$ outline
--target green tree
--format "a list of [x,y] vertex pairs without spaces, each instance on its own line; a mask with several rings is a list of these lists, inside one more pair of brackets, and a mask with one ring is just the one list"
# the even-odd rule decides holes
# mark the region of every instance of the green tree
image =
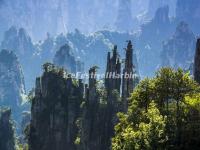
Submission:
[[[122,149],[129,149],[126,143],[132,143],[131,147],[135,147],[131,149],[136,149],[135,145],[139,145],[143,146],[147,143],[149,143],[150,147],[140,148],[143,149],[148,149],[153,147],[155,149],[159,149],[159,145],[158,147],[150,142],[150,139],[146,140],[145,136],[143,136],[143,139],[135,142],[135,135],[133,139],[127,139],[121,136],[126,132],[130,133],[142,133],[140,128],[134,128],[141,125],[141,123],[150,124],[146,121],[147,119],[144,114],[149,112],[149,109],[152,102],[156,103],[156,109],[158,109],[161,116],[166,116],[165,125],[165,136],[163,137],[168,137],[165,148],[176,149],[181,149],[183,145],[185,148],[187,141],[193,141],[194,143],[198,143],[198,138],[190,136],[187,139],[183,138],[186,130],[190,131],[193,125],[200,126],[200,121],[195,120],[191,121],[192,116],[200,116],[198,108],[199,108],[198,94],[200,90],[199,85],[190,77],[189,73],[184,73],[181,69],[175,70],[168,68],[162,68],[157,72],[155,77],[151,79],[145,79],[139,83],[139,85],[135,88],[129,101],[129,108],[127,114],[119,114],[120,122],[116,126],[115,130],[117,135],[113,138],[113,147],[118,142]],[[133,132],[129,132],[130,127],[134,129]],[[146,125],[144,129],[143,127],[142,130],[146,131]],[[200,134],[200,130],[196,133]],[[148,138],[151,135],[147,134]],[[132,136],[129,134],[129,138]],[[151,138],[156,138],[156,136]]]
[[167,138],[164,132],[165,132],[165,123],[166,117],[163,117],[160,113],[156,106],[156,105],[153,100],[149,105],[148,109],[142,111],[141,115],[143,119],[143,121],[138,124],[135,124],[129,123],[130,121],[127,115],[119,114],[120,122],[115,128],[116,132],[120,134],[118,134],[113,138],[112,147],[113,150],[139,150],[143,149],[148,150],[163,149],[163,145],[167,139]]
[[184,119],[184,126],[182,127],[183,133],[181,136],[182,142],[180,146],[180,148],[188,149],[192,149],[194,150],[199,149],[200,137],[200,93],[196,93],[191,95],[186,95],[184,101],[184,107],[185,107],[184,111],[185,115]]

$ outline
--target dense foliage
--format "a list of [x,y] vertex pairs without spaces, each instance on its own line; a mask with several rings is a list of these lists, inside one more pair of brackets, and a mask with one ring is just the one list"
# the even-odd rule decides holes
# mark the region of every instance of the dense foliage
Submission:
[[157,72],[155,77],[151,79],[146,78],[136,87],[129,101],[129,108],[127,114],[120,113],[118,114],[120,121],[115,127],[115,136],[112,141],[112,149],[115,150],[137,150],[144,149],[149,150],[154,149],[198,149],[200,141],[199,134],[200,136],[200,113],[199,115],[200,108],[200,104],[199,85],[190,77],[189,73],[184,73],[181,69],[175,70],[168,68],[163,68]]

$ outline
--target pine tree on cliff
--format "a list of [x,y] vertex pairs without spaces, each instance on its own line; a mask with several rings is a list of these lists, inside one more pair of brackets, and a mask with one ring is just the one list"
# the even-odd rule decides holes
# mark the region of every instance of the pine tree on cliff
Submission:
[[119,0],[118,3],[118,14],[115,25],[116,25],[116,28],[120,31],[130,31],[133,27],[133,21],[131,13],[131,0]]
[[200,37],[197,41],[196,48],[195,58],[194,63],[194,78],[200,85]]

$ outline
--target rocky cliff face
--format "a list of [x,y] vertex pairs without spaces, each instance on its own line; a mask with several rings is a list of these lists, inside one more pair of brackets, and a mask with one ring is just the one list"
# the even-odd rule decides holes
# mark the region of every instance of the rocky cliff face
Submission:
[[35,97],[32,101],[31,114],[30,135],[29,142],[30,146],[30,150],[64,150],[67,148],[71,150],[75,149],[74,140],[75,142],[76,135],[78,131],[76,124],[75,124],[80,111],[80,107],[81,101],[83,97],[83,86],[81,82],[77,83],[71,78],[65,78],[63,74],[64,73],[62,69],[56,69],[52,64],[46,64],[44,67],[45,72],[43,73],[42,77],[37,78],[36,82]]
[[0,110],[0,132],[1,130],[0,135],[0,149],[3,150],[14,150],[16,149],[15,145],[14,130],[13,123],[11,119],[11,110],[7,108],[3,108],[1,109]]
[[3,106],[9,106],[12,110],[14,118],[15,119],[19,121],[20,117],[20,114],[22,110],[22,107],[23,99],[25,95],[25,90],[24,79],[21,66],[20,65],[17,57],[13,52],[6,50],[2,50],[0,53],[0,105]]
[[186,23],[182,22],[177,26],[177,27],[175,32],[173,36],[167,41],[163,43],[163,50],[161,54],[162,62],[162,66],[170,66],[176,68],[180,67],[185,69],[189,69],[190,65],[192,62],[194,57],[195,41],[195,36]]
[[91,149],[102,150],[100,149],[109,150],[111,142],[111,138],[114,134],[114,125],[117,121],[116,117],[116,113],[120,111],[120,100],[119,102],[120,95],[121,77],[120,79],[121,71],[121,64],[117,55],[117,50],[116,45],[113,50],[112,58],[108,52],[107,67],[105,81],[105,88],[99,89],[96,77],[96,68],[94,67],[89,70],[89,76],[90,74],[89,83],[89,88],[86,84],[85,91],[85,104],[83,108],[83,112],[80,130],[81,130],[80,135],[81,142],[80,143],[80,149],[87,150],[93,150]]
[[[29,137],[30,150],[53,150],[57,149],[62,150],[66,149],[66,147],[72,150],[78,149],[83,150],[106,150],[110,149],[111,139],[114,134],[114,126],[117,121],[116,113],[120,111],[127,111],[127,98],[133,90],[135,78],[125,78],[123,75],[123,81],[121,75],[121,61],[115,45],[112,53],[112,57],[109,51],[107,59],[106,73],[111,73],[112,76],[105,77],[105,87],[99,83],[96,77],[96,71],[97,67],[92,67],[89,71],[89,85],[84,85],[81,80],[72,79],[71,77],[67,76],[65,71],[56,67],[53,65],[48,63],[43,66],[44,72],[42,76],[36,79],[36,83],[35,96],[32,101],[31,114],[30,134]],[[126,53],[124,73],[130,74],[128,73],[134,72],[133,58],[133,51],[131,42],[129,40]],[[120,97],[121,90],[123,94],[123,98]]]
[[55,64],[66,69],[68,72],[73,73],[79,72],[83,72],[83,68],[84,64],[79,61],[77,61],[74,55],[70,46],[66,44],[60,48],[56,53],[54,59],[54,64]]
[[[120,94],[121,78],[121,64],[118,52],[117,51],[117,46],[114,46],[113,53],[112,57],[111,58],[111,54],[112,53],[108,52],[107,60],[107,64],[105,78],[105,87],[109,95],[114,89],[117,90]],[[118,76],[118,78],[113,78],[116,76]]]
[[86,98],[85,105],[83,109],[82,122],[81,120],[80,143],[80,149],[86,150],[86,149],[90,150],[91,149],[95,149],[99,150],[103,148],[104,149],[108,142],[105,138],[107,134],[105,131],[105,126],[106,118],[104,118],[105,116],[106,108],[106,104],[104,105],[100,103],[100,91],[98,91],[97,86],[97,82],[95,78],[93,76],[94,76],[96,71],[94,67],[89,70],[89,74],[92,76],[89,78],[89,86],[88,88],[86,84],[86,90],[85,88],[86,94],[85,92]]
[[196,49],[195,56],[194,65],[193,72],[194,78],[200,85],[200,39],[198,39],[196,45]]

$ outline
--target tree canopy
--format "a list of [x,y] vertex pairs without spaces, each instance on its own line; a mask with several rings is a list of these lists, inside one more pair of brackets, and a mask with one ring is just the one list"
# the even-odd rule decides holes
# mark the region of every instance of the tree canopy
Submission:
[[112,150],[135,150],[144,149],[148,150],[163,149],[178,149],[190,147],[191,148],[196,149],[199,147],[200,139],[199,137],[200,133],[200,113],[199,115],[200,107],[200,95],[199,93],[200,89],[198,84],[191,78],[189,74],[180,69],[176,70],[169,68],[161,68],[152,79],[147,78],[140,82],[133,92],[129,101],[129,108],[127,114],[121,113],[118,114],[119,119],[119,123],[115,127],[115,136],[112,141]]

